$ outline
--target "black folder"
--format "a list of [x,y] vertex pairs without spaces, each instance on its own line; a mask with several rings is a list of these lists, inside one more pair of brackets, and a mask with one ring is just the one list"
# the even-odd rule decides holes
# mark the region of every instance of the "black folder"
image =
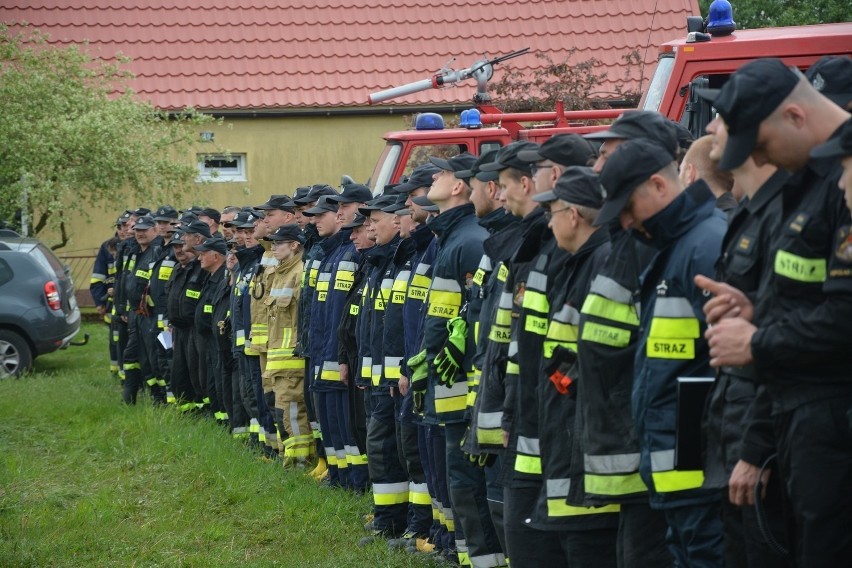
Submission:
[[675,456],[675,470],[699,470],[703,468],[702,426],[707,397],[713,386],[715,379],[711,377],[679,377],[677,392],[677,422]]

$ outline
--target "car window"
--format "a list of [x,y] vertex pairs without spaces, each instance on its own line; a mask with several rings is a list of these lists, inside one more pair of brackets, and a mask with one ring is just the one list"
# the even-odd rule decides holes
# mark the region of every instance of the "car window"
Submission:
[[4,285],[11,281],[13,277],[13,272],[10,266],[4,259],[0,258],[0,286]]
[[46,268],[53,272],[59,280],[64,280],[67,278],[64,266],[52,252],[48,248],[41,244],[39,244],[31,250],[31,254]]

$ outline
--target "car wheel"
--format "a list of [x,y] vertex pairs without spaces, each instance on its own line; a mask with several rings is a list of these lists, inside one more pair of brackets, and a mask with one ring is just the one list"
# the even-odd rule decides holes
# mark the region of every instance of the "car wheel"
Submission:
[[32,365],[32,354],[29,346],[25,339],[15,332],[8,330],[0,330],[0,378],[4,378],[12,376],[17,376],[29,370]]

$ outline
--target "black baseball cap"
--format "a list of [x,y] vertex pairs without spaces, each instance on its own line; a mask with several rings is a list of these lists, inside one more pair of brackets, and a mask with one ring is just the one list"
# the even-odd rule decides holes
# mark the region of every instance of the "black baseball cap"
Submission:
[[159,207],[153,215],[153,220],[157,221],[176,222],[179,216],[178,211],[173,207],[169,205],[164,205]]
[[134,225],[134,230],[138,229],[141,230],[151,229],[155,226],[155,222],[153,218],[150,214],[147,214],[142,216],[138,217]]
[[832,56],[824,56],[812,65],[804,74],[814,88],[839,106],[845,108],[852,100],[852,58],[845,56],[836,57]]
[[297,242],[301,244],[305,243],[306,239],[300,228],[295,224],[287,224],[278,228],[272,233],[264,238],[265,240],[274,241],[290,241]]
[[294,206],[289,195],[283,194],[276,194],[271,196],[265,203],[254,208],[260,210],[275,210],[275,209],[292,212]]
[[412,201],[413,203],[421,207],[424,211],[431,212],[438,212],[439,210],[438,206],[428,199],[428,197],[424,195],[413,198]]
[[208,217],[214,220],[217,224],[220,222],[221,216],[220,212],[216,209],[211,207],[204,208],[197,214],[199,217],[204,216]]
[[476,161],[476,157],[467,152],[448,158],[432,157],[428,158],[431,163],[441,170],[455,172],[469,171],[470,169]]
[[635,189],[653,175],[669,165],[674,161],[666,148],[656,141],[645,139],[626,140],[618,146],[606,162],[598,178],[606,193],[604,203],[594,225],[604,225],[617,218],[626,205]]
[[351,222],[343,225],[342,228],[345,229],[351,229],[362,226],[366,220],[366,216],[359,213],[357,213],[354,218]]
[[202,221],[196,219],[189,223],[184,225],[181,229],[187,234],[193,233],[195,234],[199,234],[206,238],[211,238],[210,228],[208,224]]
[[321,195],[319,198],[315,206],[304,211],[302,215],[309,216],[313,216],[325,213],[326,212],[336,212],[338,208],[337,204],[331,200],[333,196],[327,195]]
[[697,90],[697,95],[710,101],[724,119],[728,132],[728,139],[719,165],[720,169],[729,170],[739,167],[751,154],[756,143],[760,124],[778,108],[800,81],[801,74],[787,67],[779,58],[760,58],[747,63],[734,72],[719,91]]
[[200,244],[193,247],[193,250],[197,252],[213,251],[223,255],[227,255],[227,244],[223,238],[217,236],[215,237],[208,238]]
[[382,211],[390,213],[395,213],[400,210],[406,208],[406,203],[408,196],[407,194],[396,194],[394,202],[382,208]]
[[117,218],[116,222],[116,226],[120,226],[125,224],[129,222],[130,218],[133,214],[133,212],[128,210],[127,210]]
[[520,151],[517,155],[520,159],[531,163],[548,160],[565,167],[572,166],[587,166],[589,162],[597,157],[597,149],[587,140],[576,134],[559,134],[551,137],[538,147]]
[[677,155],[679,146],[678,141],[678,134],[674,123],[657,111],[638,111],[634,110],[625,112],[612,124],[608,130],[587,134],[583,137],[590,140],[605,140],[616,139],[629,140],[639,138],[646,138],[656,141],[665,148],[673,158]]
[[852,155],[852,119],[849,119],[841,126],[839,134],[828,141],[816,147],[812,150],[810,155],[814,158],[835,158],[845,156]]
[[406,194],[423,187],[430,187],[433,182],[433,176],[441,170],[430,162],[417,166],[411,173],[407,180],[397,186],[397,192]]
[[327,200],[336,203],[365,203],[373,198],[372,192],[370,190],[366,185],[360,184],[346,184],[342,186],[342,193],[329,196]]
[[184,245],[185,241],[183,239],[185,233],[181,230],[176,231],[169,242],[169,246],[178,245]]
[[572,204],[600,210],[603,205],[603,193],[598,176],[592,171],[591,167],[583,166],[570,166],[564,171],[555,184],[554,189],[534,196],[533,200],[538,202],[547,203],[558,199]]
[[251,211],[244,210],[236,214],[232,224],[238,229],[253,229],[257,220],[262,219]]
[[474,177],[482,182],[495,181],[499,178],[499,171],[482,171],[480,166],[494,161],[498,151],[496,148],[482,153],[476,160],[469,170],[455,172],[455,176],[460,179],[469,179]]
[[382,195],[370,201],[363,206],[358,208],[358,212],[366,216],[370,215],[372,211],[382,210],[386,207],[396,204],[397,200],[395,195]]
[[337,192],[330,186],[326,184],[316,184],[310,187],[310,191],[302,197],[298,198],[295,197],[291,200],[298,205],[305,205],[317,201],[322,196],[330,196],[337,195]]
[[519,153],[523,151],[537,150],[539,146],[535,143],[524,141],[518,141],[505,146],[498,151],[493,162],[480,164],[480,171],[498,171],[509,168],[513,168],[531,176],[531,163],[519,157]]

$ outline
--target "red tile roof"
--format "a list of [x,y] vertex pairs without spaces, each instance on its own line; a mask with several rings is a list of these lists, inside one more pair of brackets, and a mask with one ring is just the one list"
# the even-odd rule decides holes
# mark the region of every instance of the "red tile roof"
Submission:
[[[136,91],[162,109],[175,109],[191,106],[207,110],[272,109],[363,106],[370,92],[430,77],[454,56],[453,68],[465,68],[484,55],[495,56],[528,46],[554,60],[564,59],[572,47],[578,49],[571,62],[597,58],[608,72],[612,84],[600,86],[606,92],[622,77],[622,56],[637,48],[646,63],[644,76],[647,83],[656,61],[657,45],[685,34],[685,16],[699,13],[696,0],[371,0],[147,0],[134,7],[117,0],[0,0],[0,13],[4,22],[26,21],[50,35],[51,41],[62,45],[88,40],[93,54],[110,57],[118,51],[131,58]],[[473,80],[459,88],[414,94],[391,102],[396,105],[467,103],[475,91]],[[542,65],[541,59],[528,54],[510,62],[517,69],[530,70]]]

